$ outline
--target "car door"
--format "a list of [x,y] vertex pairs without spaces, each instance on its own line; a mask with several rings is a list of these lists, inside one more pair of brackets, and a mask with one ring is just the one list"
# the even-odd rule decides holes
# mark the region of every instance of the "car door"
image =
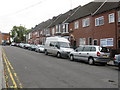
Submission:
[[54,42],[50,42],[49,48],[47,49],[49,53],[53,54],[54,44]]
[[80,59],[86,62],[88,61],[88,56],[89,58],[90,54],[91,47],[87,46],[85,47],[84,47],[83,51],[81,53],[81,58]]
[[84,47],[79,47],[75,50],[74,57],[75,58],[79,60],[81,59],[81,53]]
[[54,46],[52,50],[52,52],[55,56],[57,54],[58,50],[57,46],[56,48],[57,42],[53,42]]

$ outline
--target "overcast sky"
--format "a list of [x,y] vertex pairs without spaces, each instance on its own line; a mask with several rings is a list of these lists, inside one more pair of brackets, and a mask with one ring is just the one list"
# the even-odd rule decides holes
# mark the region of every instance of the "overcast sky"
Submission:
[[0,0],[0,31],[7,33],[8,32],[12,29],[12,27],[16,25],[16,26],[20,26],[20,25],[24,26],[28,29],[31,29],[29,28],[33,27],[43,21],[45,21],[52,18],[54,16],[56,16],[62,13],[64,13],[71,9],[72,9],[80,5],[83,5],[92,1],[94,0]]

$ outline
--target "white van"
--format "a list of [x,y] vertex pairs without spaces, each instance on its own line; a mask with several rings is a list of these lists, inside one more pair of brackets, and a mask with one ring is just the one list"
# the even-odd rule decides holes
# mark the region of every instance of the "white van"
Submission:
[[57,56],[58,58],[63,57],[68,57],[68,54],[74,50],[71,48],[70,47],[70,43],[67,39],[63,37],[59,37],[55,36],[56,37],[49,37],[46,39],[45,46],[45,52],[46,56],[48,54],[53,54]]

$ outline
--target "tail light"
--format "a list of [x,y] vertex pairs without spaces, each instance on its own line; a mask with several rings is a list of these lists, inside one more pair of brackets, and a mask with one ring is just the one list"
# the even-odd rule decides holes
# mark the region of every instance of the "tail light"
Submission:
[[116,57],[114,57],[114,60],[116,60]]
[[97,52],[97,56],[100,56],[100,52]]

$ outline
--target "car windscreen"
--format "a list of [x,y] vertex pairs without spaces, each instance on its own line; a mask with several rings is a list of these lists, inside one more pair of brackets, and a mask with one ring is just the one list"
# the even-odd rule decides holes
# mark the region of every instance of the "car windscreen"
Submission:
[[57,43],[59,47],[67,48],[71,48],[70,47],[69,43],[63,42],[59,42]]

